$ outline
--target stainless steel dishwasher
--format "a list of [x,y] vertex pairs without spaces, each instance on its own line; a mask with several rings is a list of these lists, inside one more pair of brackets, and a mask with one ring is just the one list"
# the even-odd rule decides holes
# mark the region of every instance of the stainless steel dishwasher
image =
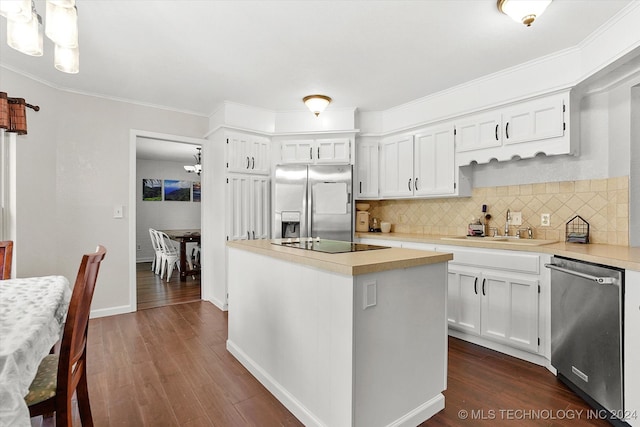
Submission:
[[559,378],[580,394],[581,391],[603,408],[615,414],[623,414],[623,367],[622,358],[623,316],[622,307],[624,284],[624,270],[556,256],[545,266],[551,269],[551,363],[557,370]]

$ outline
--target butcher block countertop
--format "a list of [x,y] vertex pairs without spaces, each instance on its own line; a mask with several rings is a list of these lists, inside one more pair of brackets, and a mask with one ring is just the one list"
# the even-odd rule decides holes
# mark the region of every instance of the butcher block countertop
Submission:
[[356,233],[356,238],[364,238],[444,245],[471,247],[477,247],[489,249],[501,249],[545,253],[626,269],[640,271],[640,248],[602,244],[585,244],[560,242],[538,245],[527,245],[527,239],[514,240],[505,242],[477,239],[466,239],[446,236],[400,233]]
[[452,260],[454,255],[448,253],[440,253],[418,250],[398,248],[390,248],[356,252],[340,253],[331,254],[296,248],[286,247],[272,244],[275,240],[246,240],[242,241],[227,241],[227,247],[249,251],[279,259],[310,266],[345,275],[353,276],[384,271],[445,262]]

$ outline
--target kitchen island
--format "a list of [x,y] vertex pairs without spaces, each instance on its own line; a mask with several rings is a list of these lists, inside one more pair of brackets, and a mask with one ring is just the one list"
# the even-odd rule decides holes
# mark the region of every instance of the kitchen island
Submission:
[[357,252],[330,254],[274,245],[268,240],[228,242],[228,290],[229,308],[227,349],[279,400],[306,426],[416,426],[445,407],[443,392],[446,388],[447,344],[447,262],[453,258],[451,254],[394,248]]

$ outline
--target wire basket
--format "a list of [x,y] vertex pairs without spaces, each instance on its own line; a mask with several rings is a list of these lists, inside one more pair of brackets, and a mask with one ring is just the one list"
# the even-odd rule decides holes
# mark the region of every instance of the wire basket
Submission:
[[580,216],[578,214],[566,223],[566,242],[577,243],[589,243],[589,235],[590,227],[589,223]]

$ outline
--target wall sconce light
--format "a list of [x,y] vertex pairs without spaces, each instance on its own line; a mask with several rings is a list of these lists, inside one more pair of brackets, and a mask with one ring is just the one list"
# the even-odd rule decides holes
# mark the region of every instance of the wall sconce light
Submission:
[[322,112],[323,112],[332,100],[330,97],[323,95],[315,94],[317,95],[309,95],[304,97],[303,101],[310,111],[316,115],[316,118]]
[[517,22],[529,26],[544,12],[551,2],[553,0],[498,0],[497,5],[498,9],[503,13],[507,15]]

